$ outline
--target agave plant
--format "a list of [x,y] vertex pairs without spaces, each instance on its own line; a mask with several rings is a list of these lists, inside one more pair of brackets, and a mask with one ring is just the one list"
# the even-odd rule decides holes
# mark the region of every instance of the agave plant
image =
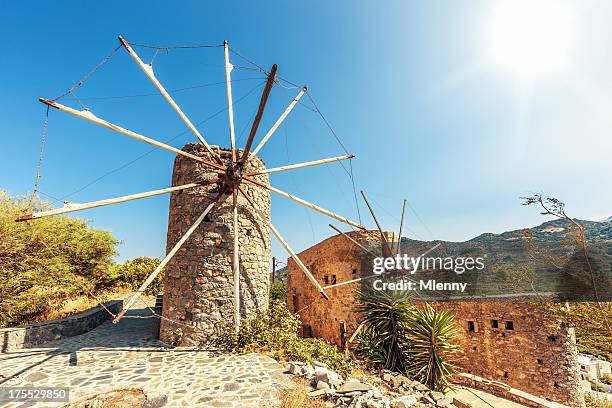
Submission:
[[406,369],[404,350],[404,340],[406,336],[406,329],[413,307],[408,296],[405,292],[376,291],[365,291],[357,293],[358,302],[357,311],[361,314],[363,327],[362,333],[358,338],[357,352],[370,359],[372,363],[379,365],[387,369],[404,373]]
[[413,378],[423,383],[433,390],[444,391],[449,385],[450,378],[455,371],[454,367],[448,360],[448,355],[459,349],[450,342],[457,333],[453,322],[454,316],[450,311],[435,309],[426,303],[422,309],[411,309],[409,316],[406,334],[403,347],[408,358],[406,370]]

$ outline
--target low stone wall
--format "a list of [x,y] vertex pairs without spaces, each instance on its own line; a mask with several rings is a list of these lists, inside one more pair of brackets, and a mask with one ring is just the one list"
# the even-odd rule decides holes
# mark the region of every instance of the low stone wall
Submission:
[[559,403],[548,401],[511,387],[503,383],[495,381],[490,381],[474,375],[462,373],[454,377],[454,381],[455,383],[464,385],[468,387],[478,389],[518,403],[533,408],[568,408],[568,406]]
[[[98,306],[85,311],[65,318],[32,324],[0,329],[0,353],[5,353],[20,349],[31,348],[42,344],[48,342],[82,334],[95,328],[111,318],[109,314],[102,306]],[[115,300],[105,303],[105,307],[113,313],[117,313],[123,308],[123,300]]]

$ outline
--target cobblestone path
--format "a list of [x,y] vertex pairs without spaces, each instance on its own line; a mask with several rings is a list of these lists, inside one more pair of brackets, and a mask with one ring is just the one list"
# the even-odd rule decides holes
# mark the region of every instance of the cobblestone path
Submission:
[[[149,397],[167,396],[167,407],[258,407],[264,402],[274,406],[278,389],[291,384],[290,376],[283,373],[283,367],[273,359],[259,354],[230,355],[189,348],[167,348],[157,340],[154,332],[159,322],[152,318],[125,318],[115,326],[109,321],[83,335],[48,343],[43,346],[4,354],[0,353],[0,387],[11,386],[43,386],[70,387],[70,401],[86,395],[103,392],[122,387],[141,387]],[[66,403],[41,403],[21,402],[5,405],[9,407],[58,407]],[[131,316],[144,316],[149,314],[146,309],[129,311]]]

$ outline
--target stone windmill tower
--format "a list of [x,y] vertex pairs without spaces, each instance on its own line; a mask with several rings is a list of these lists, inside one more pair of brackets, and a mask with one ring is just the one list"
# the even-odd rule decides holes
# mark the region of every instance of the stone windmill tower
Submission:
[[[121,45],[64,95],[52,100],[41,98],[41,103],[132,138],[137,139],[176,154],[171,187],[163,189],[85,203],[67,203],[61,208],[29,214],[18,219],[23,221],[123,202],[167,193],[171,194],[166,256],[114,318],[113,322],[117,323],[162,270],[166,269],[164,304],[162,315],[161,336],[162,340],[179,345],[202,345],[214,340],[228,323],[239,329],[241,319],[256,316],[267,308],[270,260],[270,235],[274,236],[324,298],[327,294],[270,221],[270,193],[274,193],[359,229],[365,228],[357,223],[274,187],[269,183],[269,174],[349,159],[353,158],[351,154],[267,169],[257,154],[307,91],[304,85],[254,149],[252,145],[270,93],[277,80],[275,64],[269,72],[258,67],[267,79],[245,147],[238,150],[235,142],[231,79],[232,65],[229,58],[230,49],[227,41],[222,45],[224,52],[230,147],[225,149],[209,145],[200,133],[155,76],[152,63],[145,64],[126,40],[119,36]],[[181,150],[97,117],[90,109],[76,110],[57,101],[77,89],[121,47],[125,49],[198,140],[197,144],[188,144]],[[133,45],[167,51],[171,47]]]

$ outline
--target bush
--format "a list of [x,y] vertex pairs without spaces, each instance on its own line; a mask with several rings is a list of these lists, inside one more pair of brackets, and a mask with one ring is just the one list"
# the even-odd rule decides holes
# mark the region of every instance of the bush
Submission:
[[277,301],[275,300],[287,301],[287,287],[285,283],[281,282],[275,282],[270,285],[269,296],[270,302]]
[[268,352],[278,361],[295,360],[309,362],[316,360],[328,364],[330,368],[344,374],[350,373],[352,366],[350,359],[339,352],[336,347],[318,339],[301,339],[297,333],[301,323],[299,317],[288,310],[285,300],[275,300],[270,303],[267,313],[250,320],[243,321],[239,333],[235,333],[234,329],[228,327],[223,337],[220,344],[231,351],[244,352]]
[[457,347],[451,343],[455,333],[452,314],[447,311],[437,311],[427,304],[421,309],[414,307],[405,292],[367,291],[358,293],[358,310],[362,316],[362,329],[356,338],[357,342],[356,353],[368,359],[374,366],[387,369],[405,374],[425,384],[432,390],[442,391],[447,388],[451,376],[454,372],[454,367],[447,360],[449,354],[456,351]]
[[[113,273],[113,280],[114,284],[128,288],[133,291],[137,290],[140,286],[154,270],[161,264],[159,259],[142,256],[115,266]],[[162,271],[145,290],[145,294],[154,295],[163,292],[163,286],[164,272]]]
[[[72,297],[94,292],[111,284],[111,280],[109,272],[113,264],[112,258],[116,253],[115,246],[117,241],[110,232],[92,228],[83,220],[60,216],[51,217],[16,223],[15,218],[24,215],[27,210],[27,201],[23,198],[13,198],[0,190],[0,327],[5,327],[26,322],[49,309],[57,307],[64,301]],[[33,206],[34,210],[38,211],[51,208],[47,202],[34,201]]]

